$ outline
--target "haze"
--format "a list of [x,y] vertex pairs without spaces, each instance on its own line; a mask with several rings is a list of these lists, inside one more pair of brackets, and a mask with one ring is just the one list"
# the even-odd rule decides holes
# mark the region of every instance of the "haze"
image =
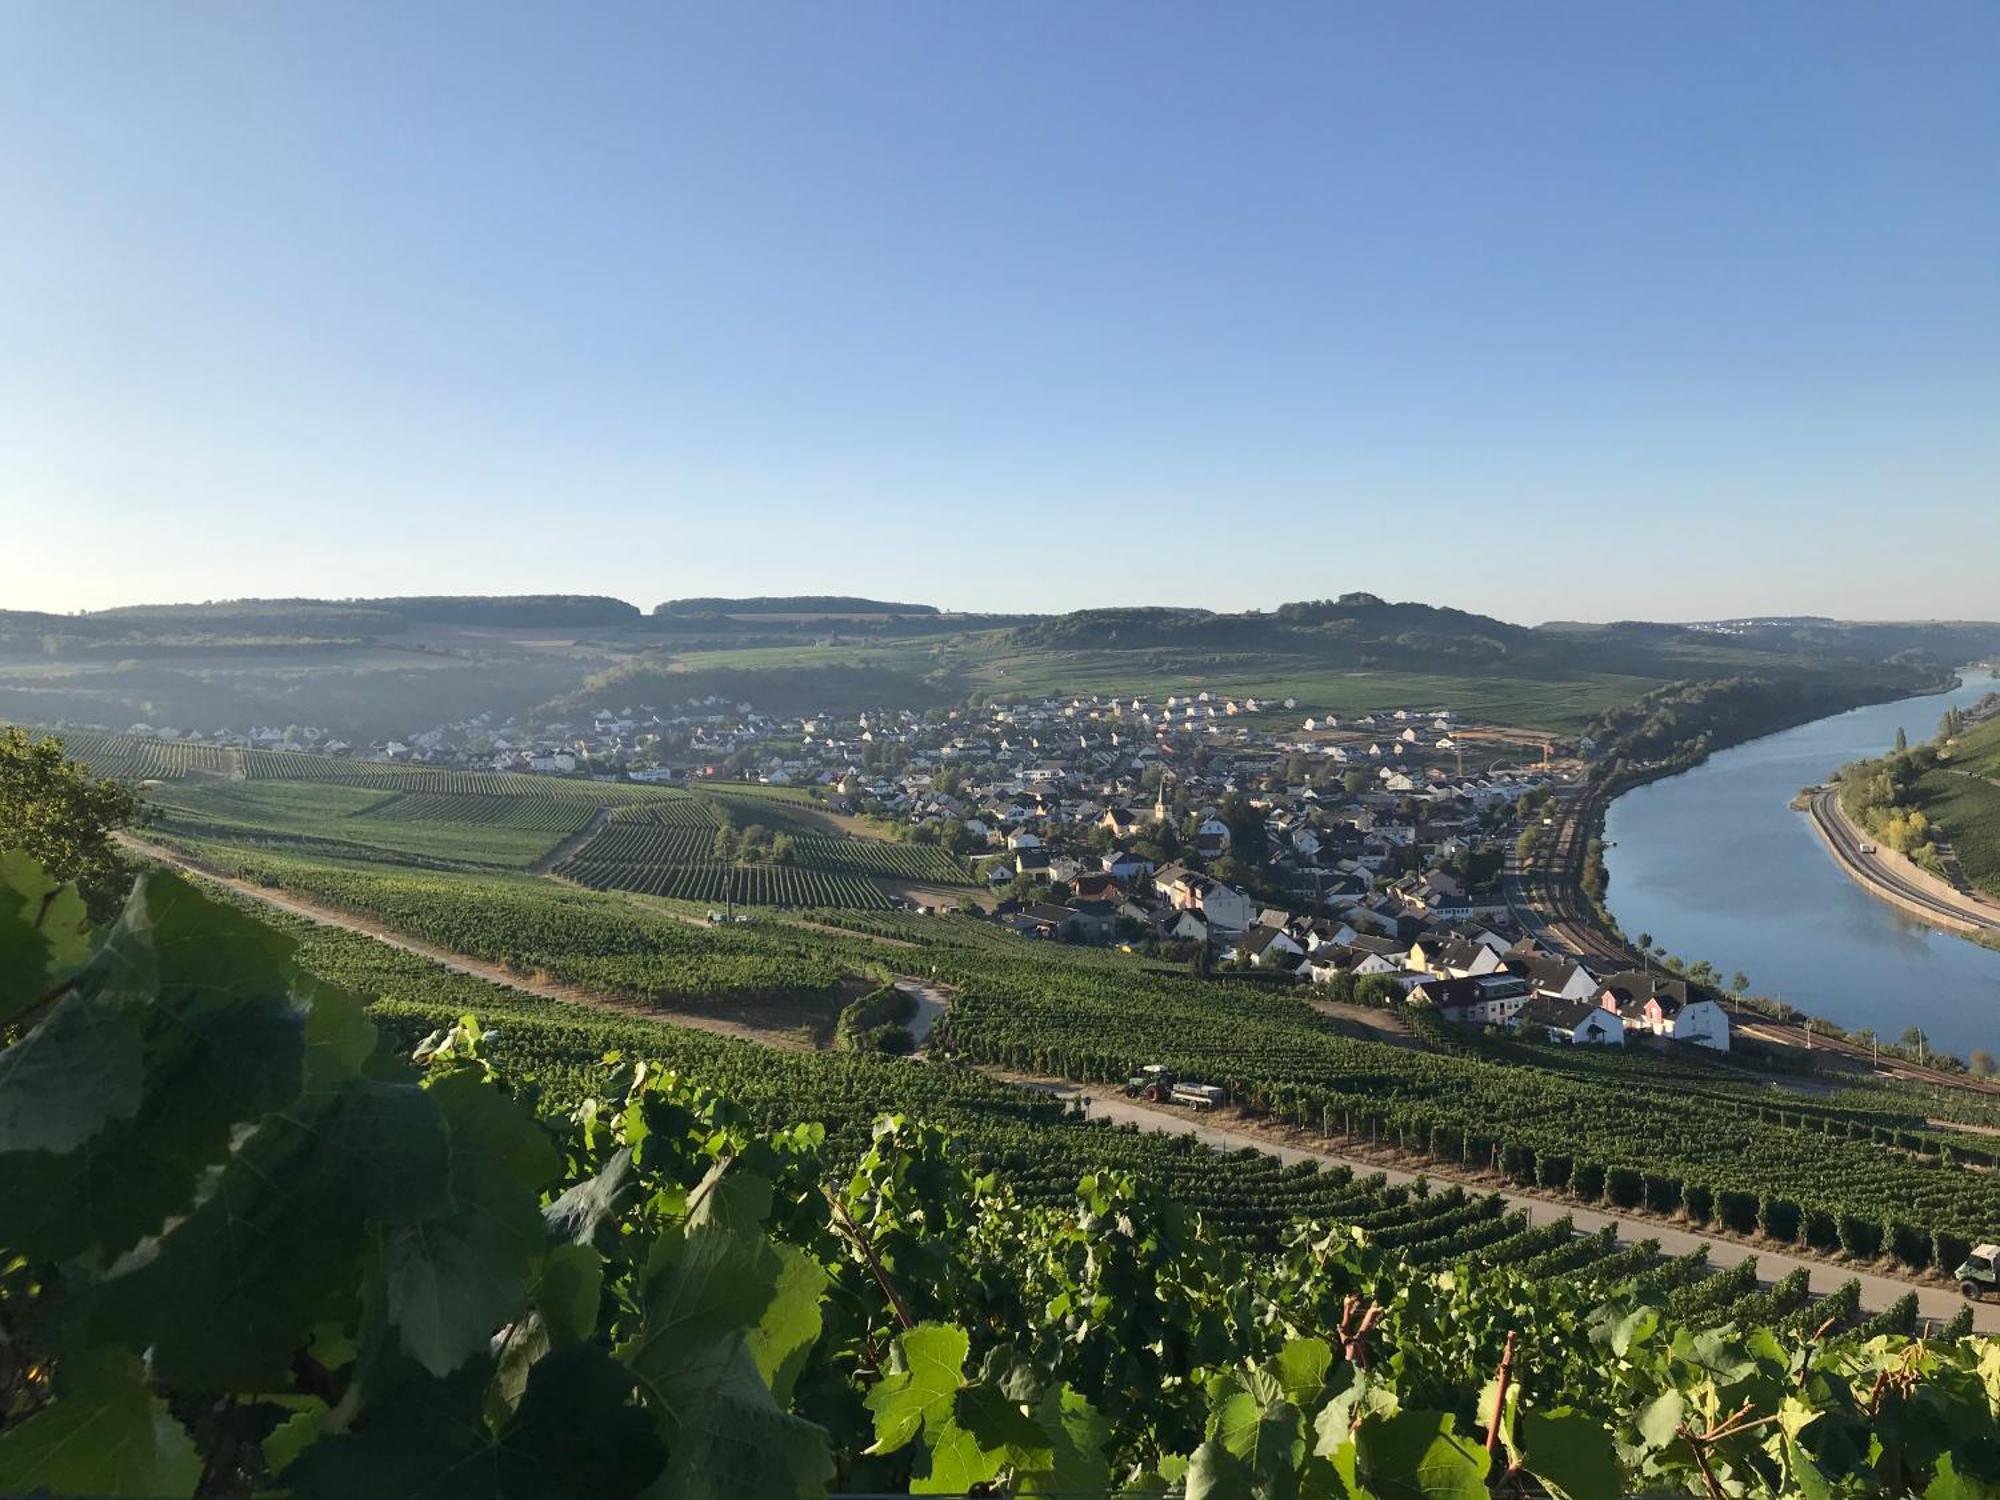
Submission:
[[0,606],[61,609],[246,595],[592,591],[650,604],[673,595],[842,591],[998,610],[1170,601],[1234,608],[1362,588],[1532,620],[1800,612],[1879,617],[1991,616],[2000,600],[1999,10],[1988,4],[1431,7],[945,6],[110,5],[64,0],[0,13]]

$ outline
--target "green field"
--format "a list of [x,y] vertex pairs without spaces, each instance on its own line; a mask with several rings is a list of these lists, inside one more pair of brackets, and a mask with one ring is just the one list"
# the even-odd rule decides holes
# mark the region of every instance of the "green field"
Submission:
[[1914,792],[1924,813],[1945,832],[1969,881],[1984,891],[2000,899],[2000,783],[1972,772],[1961,774],[1938,769],[1918,778]]
[[[2000,1221],[1999,1157],[1989,1136],[1930,1124],[1937,1101],[1889,1088],[1832,1097],[1782,1094],[1692,1050],[1659,1055],[1442,1039],[1441,1050],[1410,1050],[1347,1037],[1296,994],[1229,980],[1201,980],[1121,955],[1028,943],[971,920],[863,914],[840,917],[846,937],[776,915],[737,929],[706,930],[621,897],[569,891],[530,879],[350,867],[209,846],[204,856],[455,950],[531,972],[546,973],[670,1012],[744,1000],[823,1017],[827,995],[847,975],[871,983],[890,973],[929,972],[956,989],[953,1007],[933,1037],[933,1049],[1004,1068],[1109,1087],[1149,1061],[1225,1086],[1238,1104],[1321,1133],[1392,1143],[1456,1170],[1491,1170],[1596,1207],[1654,1211],[1864,1260],[1886,1255],[1913,1269],[1948,1261]],[[1994,1125],[1995,1111],[1967,1098],[1956,1104],[1971,1124]]]

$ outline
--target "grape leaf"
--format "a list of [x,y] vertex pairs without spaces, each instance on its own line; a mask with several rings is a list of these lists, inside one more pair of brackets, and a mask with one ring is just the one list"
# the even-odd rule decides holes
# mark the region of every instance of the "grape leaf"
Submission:
[[1015,1475],[1015,1487],[1021,1494],[1084,1495],[1107,1491],[1111,1484],[1111,1469],[1103,1451],[1111,1436],[1111,1429],[1087,1399],[1067,1386],[1045,1390],[1035,1412],[1035,1419],[1051,1443],[1051,1462],[1043,1468],[1022,1466]]
[[1356,1472],[1361,1485],[1389,1500],[1414,1500],[1418,1497],[1436,1497],[1440,1500],[1488,1500],[1487,1481],[1491,1460],[1483,1445],[1455,1433],[1452,1415],[1422,1410],[1406,1410],[1385,1418],[1369,1417],[1355,1430]]
[[703,1500],[740,1495],[799,1496],[819,1494],[833,1471],[825,1432],[780,1408],[746,1341],[776,1303],[785,1307],[771,1326],[768,1348],[791,1348],[785,1326],[801,1315],[796,1301],[779,1303],[784,1263],[764,1233],[755,1209],[770,1205],[768,1182],[725,1161],[716,1163],[692,1197],[696,1205],[682,1231],[662,1233],[644,1271],[642,1331],[618,1351],[629,1365],[669,1446],[672,1461],[660,1481],[647,1493],[671,1500]]
[[886,1453],[898,1450],[915,1438],[926,1422],[941,1423],[949,1417],[951,1399],[961,1383],[963,1365],[969,1351],[969,1339],[965,1331],[953,1325],[923,1324],[900,1335],[895,1345],[902,1365],[884,1376],[869,1393],[865,1404],[875,1417],[876,1440],[868,1452]]
[[50,1492],[55,1494],[144,1497],[148,1500],[193,1495],[203,1467],[191,1439],[162,1402],[149,1394],[138,1359],[111,1351],[94,1351],[65,1362],[60,1371],[57,1399],[39,1413],[0,1433],[0,1488],[9,1493]]
[[1519,1444],[1518,1462],[1553,1492],[1570,1500],[1616,1500],[1624,1486],[1610,1433],[1594,1420],[1563,1407],[1544,1413],[1529,1411],[1518,1414],[1515,1425]]
[[85,907],[74,885],[62,885],[50,878],[39,863],[22,850],[0,851],[0,1026],[45,997],[88,957],[90,930]]
[[247,1136],[190,1215],[114,1264],[105,1279],[95,1321],[99,1330],[154,1349],[156,1374],[196,1390],[267,1389],[283,1382],[292,1352],[306,1340],[331,1296],[352,1290],[358,1258],[371,1223],[410,1223],[431,1215],[446,1172],[448,1139],[436,1107],[420,1087],[356,1079],[268,1117]]
[[399,1330],[403,1350],[440,1377],[489,1345],[495,1328],[514,1319],[524,1304],[526,1272],[545,1240],[538,1191],[560,1168],[555,1152],[539,1126],[515,1103],[471,1070],[439,1078],[426,1092],[442,1114],[449,1137],[449,1198],[445,1213],[394,1229],[384,1249],[389,1319]]
[[827,1274],[817,1261],[793,1245],[776,1246],[781,1265],[774,1295],[757,1326],[747,1336],[747,1346],[757,1368],[780,1404],[789,1404],[799,1375],[822,1331],[821,1304],[827,1282]]

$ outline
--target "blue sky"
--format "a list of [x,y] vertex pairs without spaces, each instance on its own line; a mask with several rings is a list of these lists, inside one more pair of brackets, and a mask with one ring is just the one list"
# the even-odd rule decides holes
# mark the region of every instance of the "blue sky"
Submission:
[[1173,601],[1239,608],[1362,588],[1530,620],[1808,611],[1853,616],[2000,616],[2000,8],[1991,4],[859,5],[138,4],[40,0],[0,12],[0,606],[56,608],[259,594],[592,591],[650,603],[691,593],[865,592],[978,609]]

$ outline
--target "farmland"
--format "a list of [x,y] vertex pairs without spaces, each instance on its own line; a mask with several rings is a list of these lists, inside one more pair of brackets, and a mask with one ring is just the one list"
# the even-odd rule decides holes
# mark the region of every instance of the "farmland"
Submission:
[[1928,818],[1945,832],[1968,880],[1987,893],[2000,900],[2000,783],[1977,774],[1934,770],[1917,779],[1913,794]]
[[208,850],[246,873],[380,921],[442,946],[672,1010],[746,996],[819,1004],[843,976],[925,972],[956,989],[952,1009],[933,1034],[933,1050],[1009,1070],[1107,1086],[1152,1060],[1224,1086],[1244,1110],[1335,1137],[1389,1144],[1457,1171],[1490,1172],[1594,1206],[1657,1213],[1863,1261],[1885,1256],[1912,1270],[1954,1261],[1960,1245],[2000,1224],[2000,1182],[1991,1138],[1928,1124],[1932,1103],[1890,1088],[1823,1098],[1778,1095],[1701,1059],[1594,1054],[1522,1045],[1419,1052],[1346,1037],[1296,995],[1234,980],[1198,980],[1121,955],[1028,944],[974,921],[852,913],[847,936],[777,918],[711,932],[623,900],[515,877],[420,874]]
[[[970,887],[972,876],[966,864],[937,847],[849,836],[805,790],[738,783],[703,784],[693,791],[523,773],[468,771],[270,750],[241,750],[88,731],[64,731],[69,752],[109,778],[149,782],[146,824],[155,838],[348,863],[484,872],[539,869],[602,816],[608,821],[554,871],[558,878],[589,889],[622,891],[702,903],[881,910],[893,906],[895,889]],[[723,829],[783,836],[782,858],[761,842],[744,857],[719,857],[715,839]]]

